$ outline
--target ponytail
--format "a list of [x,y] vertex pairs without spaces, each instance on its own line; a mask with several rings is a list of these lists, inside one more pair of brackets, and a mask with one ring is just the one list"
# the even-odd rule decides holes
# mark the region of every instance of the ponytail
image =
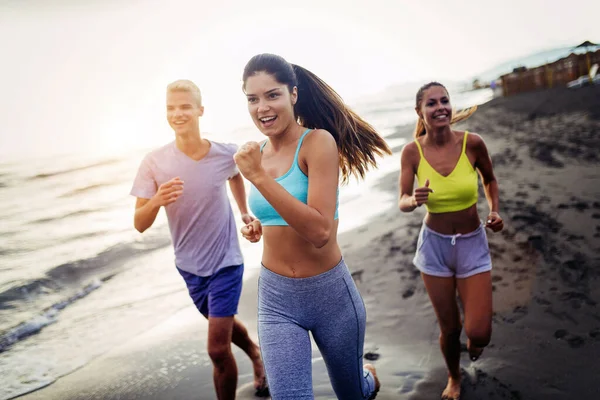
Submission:
[[392,153],[384,139],[378,134],[374,128],[360,117],[345,104],[340,96],[328,85],[313,73],[297,65],[291,64],[280,56],[271,54],[260,54],[251,58],[244,70],[243,76],[244,86],[248,77],[262,71],[272,75],[277,82],[287,85],[290,92],[297,86],[298,92],[298,98],[294,108],[294,114],[299,124],[307,128],[327,130],[335,139],[340,157],[339,163],[343,182],[347,182],[352,174],[358,178],[363,178],[369,168],[377,166],[376,157]]
[[426,131],[423,119],[419,116],[417,121],[414,133],[414,137],[417,138],[421,136],[426,134]]
[[297,78],[298,98],[294,108],[295,115],[300,125],[314,129],[324,129],[331,133],[337,144],[340,157],[340,165],[343,181],[347,182],[350,176],[354,175],[358,178],[364,178],[366,171],[371,167],[376,167],[376,156],[381,156],[392,153],[386,142],[369,123],[365,121],[347,106],[337,92],[317,76],[311,72],[297,65],[292,65]]

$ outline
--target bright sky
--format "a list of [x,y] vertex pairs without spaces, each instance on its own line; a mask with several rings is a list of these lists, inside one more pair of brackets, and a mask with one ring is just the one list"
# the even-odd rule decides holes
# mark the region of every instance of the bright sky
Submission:
[[577,44],[583,40],[600,41],[598,22],[600,2],[591,0],[577,2],[577,8],[568,8],[562,0],[528,0],[490,1],[486,0],[426,1],[402,0],[303,0],[299,1],[193,0],[147,1],[5,0],[0,3],[0,156],[32,155],[92,148],[101,151],[117,151],[171,140],[172,136],[164,117],[164,92],[166,84],[178,78],[193,79],[202,88],[206,112],[201,127],[213,131],[224,131],[240,125],[251,124],[241,90],[241,76],[244,65],[253,54],[271,51],[311,70],[329,83],[349,102],[363,95],[376,93],[393,84],[431,79],[456,81],[467,79],[502,62],[540,50]]

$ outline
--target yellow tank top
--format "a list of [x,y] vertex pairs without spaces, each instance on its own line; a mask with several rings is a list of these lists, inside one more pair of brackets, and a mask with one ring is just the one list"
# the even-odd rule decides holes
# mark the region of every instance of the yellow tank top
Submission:
[[419,186],[423,186],[428,178],[430,182],[429,186],[434,192],[429,194],[428,200],[425,204],[427,211],[431,213],[441,213],[458,211],[466,209],[470,207],[477,202],[478,196],[478,176],[476,171],[471,164],[466,154],[466,145],[468,132],[465,132],[463,142],[462,151],[458,161],[453,171],[447,176],[443,176],[436,171],[428,162],[425,158],[421,147],[418,140],[415,140],[417,146],[420,154],[420,159],[416,175]]

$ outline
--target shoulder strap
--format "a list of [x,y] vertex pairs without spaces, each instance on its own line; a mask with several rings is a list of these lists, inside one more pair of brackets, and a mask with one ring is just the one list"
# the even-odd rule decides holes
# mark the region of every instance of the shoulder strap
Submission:
[[465,153],[466,149],[466,147],[468,131],[465,131],[464,136],[462,150],[463,153]]
[[421,158],[424,158],[422,149],[420,144],[418,140],[419,139],[415,139],[415,142],[420,154]]
[[268,139],[266,140],[261,144],[260,148],[261,154],[268,141]]
[[308,133],[312,130],[310,128],[306,130],[305,131],[301,136],[298,142],[298,145],[295,153],[294,160],[294,164],[296,164],[298,160],[298,155],[304,139],[307,134]]

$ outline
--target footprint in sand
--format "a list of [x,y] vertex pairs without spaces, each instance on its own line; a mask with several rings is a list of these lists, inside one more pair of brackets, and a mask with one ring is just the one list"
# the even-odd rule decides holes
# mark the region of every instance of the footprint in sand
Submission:
[[397,372],[392,375],[398,376],[404,378],[403,382],[399,389],[399,394],[404,394],[412,392],[415,388],[416,384],[424,378],[424,375],[418,372],[410,371],[405,372]]
[[[518,400],[522,399],[521,393],[517,390],[512,389],[510,385],[502,382],[495,377],[490,375],[479,369],[475,368],[469,368],[469,371],[462,369],[463,380],[462,387],[462,394],[461,398],[497,398]],[[478,397],[483,395],[486,397]]]
[[564,282],[572,286],[576,286],[586,280],[589,272],[587,267],[582,260],[574,259],[563,262],[562,268],[559,271],[559,275]]
[[[521,400],[522,396],[520,392],[512,388],[509,384],[505,384],[495,377],[488,374],[477,368],[471,367],[461,368],[462,381],[461,390],[463,399],[492,399]],[[431,399],[438,398],[445,383],[447,372],[442,368],[430,370],[426,377],[420,374],[400,373],[394,375],[406,377],[400,390],[400,394],[406,394],[412,392],[410,398],[419,399]]]
[[519,191],[515,193],[515,196],[521,198],[528,198],[528,196],[527,192],[526,192]]
[[570,302],[574,308],[580,308],[584,303],[590,306],[596,306],[597,303],[586,295],[587,294],[575,291],[567,291],[562,293],[561,293],[559,297],[561,301],[566,302]]
[[568,334],[568,331],[564,329],[559,329],[555,331],[554,336],[557,339],[561,339],[565,338]]
[[536,303],[542,305],[547,306],[552,304],[551,302],[545,299],[534,296]]
[[573,348],[579,348],[585,345],[585,340],[583,337],[579,336],[575,336],[568,338],[567,341],[570,347]]
[[578,201],[573,204],[573,206],[574,208],[581,212],[587,210],[589,207],[588,203],[587,203],[583,201]]
[[356,271],[351,273],[351,275],[355,283],[363,282],[362,281],[362,275],[364,271],[362,270],[358,270]]
[[364,354],[364,358],[369,361],[375,361],[379,359],[380,357],[380,355],[378,353],[374,352],[368,352]]
[[546,196],[542,196],[537,200],[536,205],[546,204],[551,203],[552,199],[550,197]]
[[402,250],[401,246],[393,245],[395,246],[390,246],[388,250],[388,255],[387,253],[386,257],[391,257],[395,255],[397,253]]
[[415,287],[408,287],[410,288],[406,289],[402,295],[403,299],[405,299],[409,298],[413,296],[415,292]]
[[554,337],[558,340],[565,340],[571,348],[579,348],[585,345],[585,340],[583,337],[569,333],[566,329],[559,329],[554,333]]

